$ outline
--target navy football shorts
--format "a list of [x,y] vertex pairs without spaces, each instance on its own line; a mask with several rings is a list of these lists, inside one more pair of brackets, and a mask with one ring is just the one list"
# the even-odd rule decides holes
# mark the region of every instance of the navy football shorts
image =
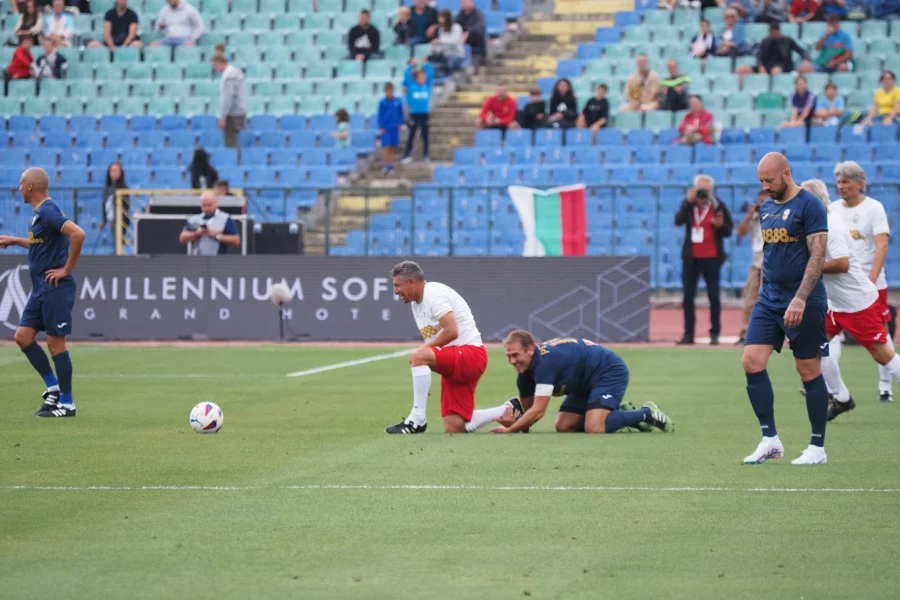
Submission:
[[569,394],[561,404],[559,411],[584,415],[588,411],[596,409],[604,409],[612,411],[618,410],[623,401],[629,382],[629,371],[624,362],[619,365],[615,365],[602,371],[594,376],[591,389],[588,395]]
[[828,356],[829,348],[826,330],[826,320],[827,306],[807,306],[800,324],[797,328],[787,328],[784,323],[785,308],[773,308],[758,301],[753,309],[745,337],[745,345],[772,345],[776,352],[781,352],[785,337],[790,340],[790,347],[796,359],[811,359],[817,356]]
[[38,297],[30,296],[21,316],[20,326],[30,328],[39,331],[43,331],[52,336],[65,336],[70,334],[72,329],[72,314],[76,297],[76,286],[73,280],[60,283],[58,287],[48,290]]

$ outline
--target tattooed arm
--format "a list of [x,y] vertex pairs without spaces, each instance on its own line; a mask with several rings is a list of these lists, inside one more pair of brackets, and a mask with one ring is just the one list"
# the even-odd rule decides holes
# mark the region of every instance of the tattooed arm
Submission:
[[821,277],[826,254],[827,240],[827,233],[822,232],[807,237],[807,243],[810,255],[802,281],[784,316],[785,326],[790,327],[797,327],[801,323],[806,304],[806,300],[818,282]]

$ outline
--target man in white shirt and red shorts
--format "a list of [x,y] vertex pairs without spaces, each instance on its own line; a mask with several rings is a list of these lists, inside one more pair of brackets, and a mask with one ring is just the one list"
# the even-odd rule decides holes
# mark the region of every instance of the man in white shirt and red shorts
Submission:
[[[826,261],[823,267],[824,281],[828,298],[828,310],[826,320],[826,333],[830,341],[830,350],[834,347],[840,333],[846,331],[868,350],[877,363],[885,368],[892,378],[900,381],[900,359],[889,344],[882,314],[882,306],[877,287],[868,277],[857,256],[851,249],[853,238],[842,218],[830,203],[827,187],[821,180],[816,179],[803,182],[802,187],[819,197],[829,209]],[[842,379],[837,357],[830,355],[822,358],[822,371],[833,398],[828,413],[829,422],[841,413],[855,409],[855,403]]]
[[470,307],[454,289],[437,282],[426,282],[422,268],[415,262],[405,261],[396,265],[392,271],[394,291],[404,302],[411,305],[414,318],[425,344],[411,353],[409,360],[412,368],[414,403],[409,416],[398,424],[387,427],[385,431],[390,434],[418,434],[426,431],[426,410],[432,370],[441,375],[441,410],[446,433],[462,433],[471,432],[494,421],[501,422],[507,410],[511,408],[513,417],[517,418],[524,412],[516,397],[497,407],[483,410],[475,410],[475,393],[477,385],[487,366],[487,353]]

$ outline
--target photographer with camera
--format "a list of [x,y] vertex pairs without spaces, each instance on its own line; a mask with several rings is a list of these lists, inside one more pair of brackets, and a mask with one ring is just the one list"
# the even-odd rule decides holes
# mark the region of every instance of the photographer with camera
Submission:
[[207,190],[200,197],[201,213],[190,217],[179,237],[180,244],[191,244],[189,253],[193,256],[215,256],[228,253],[228,247],[239,247],[241,243],[238,226],[228,213],[218,209],[216,194],[211,190]]
[[764,190],[760,189],[755,202],[749,204],[747,211],[742,221],[737,226],[737,238],[743,238],[749,234],[753,256],[752,262],[742,294],[744,304],[744,308],[741,333],[736,345],[743,345],[747,327],[752,310],[758,297],[762,280],[763,250],[764,245],[762,235],[759,209],[768,196]]
[[677,344],[684,345],[694,344],[695,316],[695,298],[698,281],[701,275],[706,284],[710,307],[711,325],[710,333],[711,345],[718,345],[721,325],[720,269],[726,258],[722,241],[731,235],[733,224],[729,209],[713,195],[714,180],[707,175],[700,174],[694,178],[694,184],[675,216],[675,226],[684,226],[686,231],[682,255],[683,265],[682,276],[683,288],[684,336]]

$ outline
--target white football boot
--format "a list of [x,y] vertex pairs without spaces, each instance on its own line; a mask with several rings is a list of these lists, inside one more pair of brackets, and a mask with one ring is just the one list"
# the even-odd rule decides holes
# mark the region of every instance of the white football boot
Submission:
[[793,460],[791,464],[796,465],[808,465],[827,464],[827,457],[823,447],[809,445],[797,459]]
[[780,459],[784,454],[784,448],[778,436],[772,437],[763,437],[761,441],[754,452],[743,459],[743,464],[761,464],[769,459]]

